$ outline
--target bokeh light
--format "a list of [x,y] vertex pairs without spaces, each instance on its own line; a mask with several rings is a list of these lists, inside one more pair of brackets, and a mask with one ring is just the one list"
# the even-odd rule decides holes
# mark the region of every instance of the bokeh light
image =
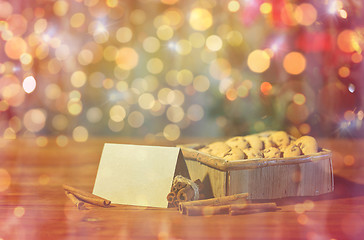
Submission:
[[213,23],[213,19],[211,14],[207,9],[199,8],[195,8],[191,11],[190,15],[189,22],[191,26],[194,30],[200,31],[204,31],[211,27],[211,26]]
[[54,135],[57,147],[65,147],[74,141],[79,142],[87,141],[94,135],[128,136],[154,140],[161,136],[170,141],[175,141],[185,136],[206,136],[206,129],[212,129],[208,134],[215,137],[234,134],[231,129],[239,129],[234,135],[280,128],[297,135],[308,134],[334,134],[343,127],[348,135],[362,135],[363,121],[361,105],[362,85],[360,81],[363,59],[363,28],[358,24],[362,19],[362,7],[354,8],[342,1],[316,2],[236,1],[191,1],[167,0],[144,2],[105,0],[70,1],[62,0],[53,1],[43,0],[18,4],[14,1],[0,1],[0,77],[0,136],[7,139],[17,139],[19,135],[34,136],[38,147],[48,147],[48,134]]
[[11,177],[9,173],[6,169],[0,168],[0,192],[2,192],[6,191],[9,187],[11,183]]
[[283,66],[286,72],[290,74],[296,75],[300,74],[305,70],[306,66],[306,58],[299,52],[290,52],[284,57]]
[[269,68],[270,64],[270,58],[268,54],[265,51],[261,50],[255,50],[249,54],[247,61],[247,63],[251,71],[258,73],[261,73],[265,71]]

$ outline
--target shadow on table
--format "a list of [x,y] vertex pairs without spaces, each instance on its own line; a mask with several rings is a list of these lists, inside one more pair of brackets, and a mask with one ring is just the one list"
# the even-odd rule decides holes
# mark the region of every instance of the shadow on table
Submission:
[[[360,184],[349,180],[339,176],[334,176],[334,190],[333,192],[317,196],[297,197],[290,197],[279,199],[272,200],[279,206],[289,205],[302,202],[306,200],[318,201],[327,200],[341,199],[346,198],[353,198],[357,197],[364,196],[364,184]],[[256,200],[253,202],[267,202],[267,200]]]

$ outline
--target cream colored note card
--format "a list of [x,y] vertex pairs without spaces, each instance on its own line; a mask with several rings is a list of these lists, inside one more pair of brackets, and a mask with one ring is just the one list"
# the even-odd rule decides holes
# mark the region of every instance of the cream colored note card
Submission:
[[116,144],[106,143],[104,146],[98,169],[96,178],[93,190],[93,194],[107,199],[114,203],[121,204],[167,208],[168,204],[166,197],[170,191],[176,168],[178,158],[183,158],[179,147],[165,147],[138,145]]

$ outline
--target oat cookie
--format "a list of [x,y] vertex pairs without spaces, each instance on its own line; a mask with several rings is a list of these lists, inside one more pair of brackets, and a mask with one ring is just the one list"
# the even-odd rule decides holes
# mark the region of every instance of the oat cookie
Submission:
[[245,149],[249,147],[249,143],[248,142],[244,137],[240,136],[236,136],[236,137],[231,138],[224,142],[226,143],[226,144],[232,148],[236,147],[241,149]]
[[248,135],[250,136],[246,136],[245,138],[248,142],[251,148],[258,150],[262,150],[263,148],[263,143],[258,136],[254,135]]
[[223,158],[230,150],[231,149],[228,145],[223,142],[218,141],[220,142],[215,142],[208,145],[208,146],[211,150],[211,155],[212,155]]
[[236,160],[245,159],[246,157],[242,149],[238,148],[234,147],[236,148],[231,148],[231,149],[224,157],[224,159],[229,160]]
[[268,137],[259,137],[260,139],[263,143],[263,149],[266,149],[274,146],[274,145],[270,138]]
[[249,148],[244,150],[243,150],[248,160],[249,159],[262,158],[264,157],[262,152],[259,150],[253,148]]
[[272,134],[270,137],[271,141],[279,148],[283,148],[289,145],[290,143],[290,138],[288,134],[286,132],[282,131],[278,131],[273,133]]
[[291,144],[287,147],[285,148],[283,153],[283,157],[293,157],[300,156],[302,153],[301,149],[295,144],[293,144],[295,143]]
[[280,149],[274,147],[271,147],[264,149],[262,152],[264,156],[264,158],[279,158],[281,157],[281,153]]
[[315,138],[314,138],[310,136],[303,136],[301,137],[295,141],[295,143],[301,150],[304,155],[316,153],[318,152],[318,144]]

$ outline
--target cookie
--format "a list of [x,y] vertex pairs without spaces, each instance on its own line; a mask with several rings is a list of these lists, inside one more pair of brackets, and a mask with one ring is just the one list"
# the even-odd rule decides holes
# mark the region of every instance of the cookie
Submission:
[[231,148],[231,149],[224,157],[224,159],[229,160],[236,160],[245,159],[246,157],[243,151],[239,148],[238,148],[234,147],[236,148]]
[[270,138],[268,137],[260,137],[260,139],[263,143],[263,149],[267,149],[274,146],[274,145]]
[[300,156],[302,153],[301,149],[295,144],[293,144],[295,143],[291,144],[284,149],[283,153],[283,157],[293,157]]
[[264,158],[279,158],[281,157],[281,153],[280,149],[274,147],[270,147],[268,148],[267,148],[262,151]]
[[245,153],[247,159],[251,159],[262,158],[264,157],[262,152],[259,150],[253,148],[249,148],[242,151]]
[[254,135],[248,135],[250,136],[246,136],[245,138],[248,142],[251,148],[258,150],[262,150],[263,148],[263,143],[258,136]]
[[248,142],[244,137],[240,136],[236,136],[236,137],[231,138],[224,142],[226,143],[226,144],[232,148],[237,147],[235,148],[245,149],[249,147],[249,143]]
[[273,133],[272,133],[270,137],[271,140],[275,146],[279,148],[283,148],[287,147],[290,143],[290,138],[288,134],[286,132],[282,131],[277,131]]
[[200,149],[198,149],[198,151],[209,154],[211,155],[212,149],[207,146],[204,147]]
[[310,136],[303,136],[301,137],[295,141],[295,143],[301,150],[304,155],[313,154],[318,152],[318,144],[315,138],[314,138]]
[[212,155],[223,158],[230,150],[231,149],[228,145],[223,142],[215,142],[208,145],[208,146],[211,150],[211,155]]

